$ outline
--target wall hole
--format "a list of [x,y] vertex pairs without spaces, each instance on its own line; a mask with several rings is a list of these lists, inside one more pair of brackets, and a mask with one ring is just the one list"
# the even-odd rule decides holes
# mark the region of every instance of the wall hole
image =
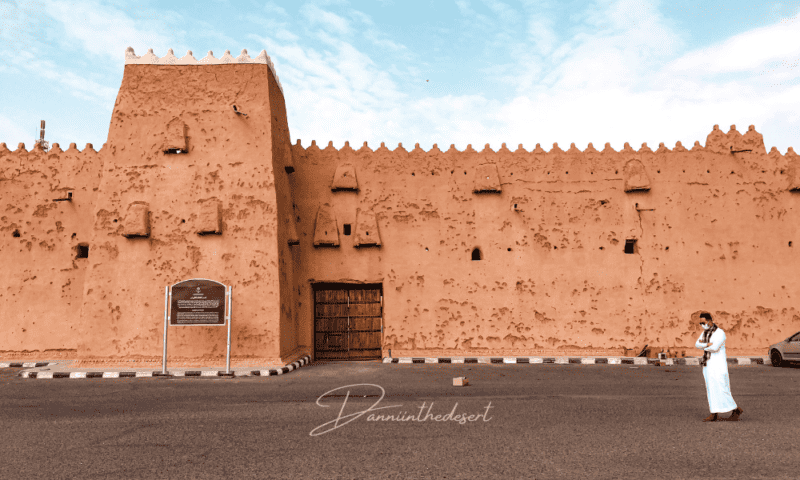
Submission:
[[626,239],[626,241],[624,249],[624,253],[627,254],[633,254],[638,252],[637,243],[636,245],[637,241],[636,239]]
[[555,246],[554,245],[554,249],[557,249],[559,247]]
[[660,174],[660,170],[656,170],[658,171],[656,172]]
[[604,205],[608,203],[608,201],[606,200],[601,200],[600,203],[602,205]]
[[113,222],[116,223],[119,221],[116,219],[114,219]]
[[451,174],[455,173],[454,172],[454,170],[451,170]]
[[12,234],[12,236],[16,238],[20,237],[20,231],[15,229]]
[[480,250],[479,248],[475,248],[472,252],[472,259],[473,261],[477,261],[482,259]]
[[792,247],[792,241],[789,241],[788,244],[789,247]]
[[73,233],[71,237],[73,240],[76,236],[76,233]]
[[707,170],[707,173],[710,173],[710,170]]
[[296,218],[297,223],[298,222],[300,222],[300,218],[298,215]]
[[784,170],[781,170],[780,173],[783,174],[784,174]]
[[429,250],[426,246],[425,251],[429,251]]
[[567,174],[568,174],[568,171],[564,172]]
[[666,249],[665,250],[669,251],[667,250],[669,250],[669,246],[668,246],[664,248]]
[[344,224],[343,227],[343,231],[344,235],[350,235],[351,233],[351,224]]
[[685,170],[681,171],[684,173],[685,173]]
[[82,243],[83,244],[79,244],[76,248],[76,259],[83,258],[88,258],[89,252],[89,248],[88,244]]
[[369,232],[367,231],[365,232],[366,236],[369,236]]
[[604,250],[604,247],[602,246],[598,248],[601,250]]
[[412,176],[415,176],[415,174],[416,173],[412,172]]
[[467,175],[467,173],[465,170],[464,175]]
[[734,174],[734,171],[731,171],[731,174]]
[[185,219],[181,219],[181,222],[182,224],[185,223]]

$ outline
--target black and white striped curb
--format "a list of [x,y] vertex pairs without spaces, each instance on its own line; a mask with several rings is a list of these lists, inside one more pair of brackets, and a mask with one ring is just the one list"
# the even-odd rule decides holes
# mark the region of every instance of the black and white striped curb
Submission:
[[15,362],[6,362],[4,363],[0,363],[0,368],[25,368],[42,367],[47,366],[55,362],[27,362],[23,363]]
[[[638,357],[402,357],[396,358],[384,357],[382,363],[393,363],[410,364],[423,363],[427,364],[436,363],[454,363],[515,364],[594,364],[639,365],[654,365],[658,364],[666,366],[675,365],[699,365],[700,357],[672,358],[663,359]],[[739,365],[762,365],[769,362],[768,357],[733,357],[727,359],[728,364]]]
[[[209,377],[226,376],[225,370],[178,370],[170,372],[166,375],[162,374],[161,370],[155,371],[112,371],[108,372],[90,371],[60,372],[21,372],[19,375],[24,378],[34,378],[38,379],[53,378],[119,378],[172,376],[173,377]],[[307,355],[296,361],[281,368],[264,370],[236,371],[231,372],[235,377],[256,376],[270,376],[281,375],[293,371],[310,362],[310,356]]]

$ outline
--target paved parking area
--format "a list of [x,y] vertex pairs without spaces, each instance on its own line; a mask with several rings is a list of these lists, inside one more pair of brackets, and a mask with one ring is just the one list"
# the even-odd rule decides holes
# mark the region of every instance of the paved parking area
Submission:
[[[9,441],[0,468],[0,478],[622,478],[797,478],[798,443],[780,440],[800,419],[800,367],[777,368],[765,365],[729,367],[733,397],[745,411],[740,422],[702,423],[708,411],[701,368],[693,366],[554,364],[386,364],[378,362],[315,362],[290,373],[265,379],[257,377],[88,378],[53,381],[32,381],[18,376],[21,369],[0,369],[0,422]],[[466,376],[469,387],[453,387],[453,377]]]

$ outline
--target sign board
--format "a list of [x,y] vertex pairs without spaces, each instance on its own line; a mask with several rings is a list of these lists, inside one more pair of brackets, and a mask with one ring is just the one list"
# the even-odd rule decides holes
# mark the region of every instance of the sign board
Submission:
[[169,325],[174,326],[200,325],[205,326],[226,326],[226,286],[218,282],[202,279],[191,279],[173,285],[171,289],[171,305],[169,319]]

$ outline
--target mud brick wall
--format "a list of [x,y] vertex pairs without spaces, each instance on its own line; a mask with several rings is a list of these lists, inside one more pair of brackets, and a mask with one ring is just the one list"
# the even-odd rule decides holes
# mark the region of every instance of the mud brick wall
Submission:
[[[111,119],[104,167],[94,208],[92,246],[85,285],[78,353],[83,358],[149,356],[161,355],[165,286],[192,278],[207,278],[233,286],[232,356],[279,359],[298,346],[294,337],[281,341],[281,326],[294,323],[292,301],[283,301],[293,294],[291,262],[279,269],[291,255],[282,230],[278,228],[280,213],[292,208],[284,157],[275,153],[290,149],[283,97],[267,65],[176,66],[128,64]],[[225,357],[227,329],[221,326],[169,327],[169,358]],[[236,114],[233,103],[248,116]]]
[[[790,190],[795,184],[797,156],[791,148],[785,157],[774,148],[767,154],[762,137],[752,126],[743,136],[733,127],[725,134],[716,125],[703,146],[666,148],[662,143],[654,152],[646,144],[636,151],[627,144],[622,150],[586,148],[521,149],[477,150],[402,148],[342,148],[294,145],[293,189],[299,213],[298,230],[303,261],[294,265],[302,286],[314,281],[384,283],[384,349],[400,355],[550,353],[614,354],[645,344],[689,353],[700,331],[695,321],[700,311],[709,310],[728,334],[729,353],[764,353],[766,347],[800,328],[796,299],[800,285],[793,274],[798,262],[799,193]],[[381,247],[356,248],[357,237],[342,234],[345,224],[356,225],[358,211],[372,211],[377,219]],[[313,302],[309,289],[301,287],[298,312],[303,343],[312,344]],[[339,246],[313,246],[320,211],[337,224]],[[358,190],[334,188],[342,170],[354,170]]]
[[[34,356],[38,358],[59,358],[74,356],[76,351],[84,282],[88,261],[78,256],[78,245],[88,246],[92,235],[92,210],[103,162],[103,151],[97,152],[90,143],[80,152],[73,142],[65,152],[56,142],[47,153],[38,144],[28,152],[22,143],[12,152],[1,142],[0,147],[0,278],[0,353],[3,357]],[[53,201],[68,198],[72,194],[71,201]]]

